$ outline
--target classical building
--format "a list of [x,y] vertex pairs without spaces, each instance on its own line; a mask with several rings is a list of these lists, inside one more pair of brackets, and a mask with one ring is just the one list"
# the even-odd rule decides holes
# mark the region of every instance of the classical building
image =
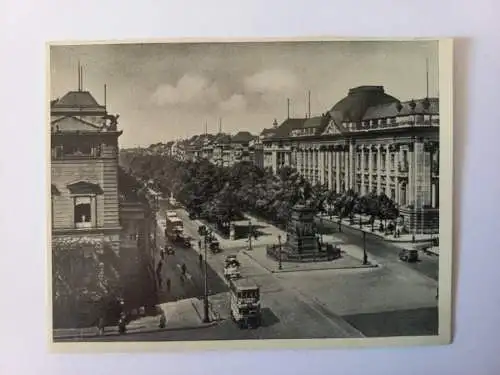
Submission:
[[309,118],[288,118],[280,125],[264,131],[261,137],[264,148],[264,166],[272,168],[275,172],[285,165],[294,167],[314,184],[319,183],[338,193],[351,189],[360,194],[371,192],[384,193],[395,201],[410,228],[422,232],[434,232],[438,230],[439,206],[439,101],[436,97],[403,102],[385,92],[382,86],[361,86],[350,90],[347,96],[322,115]]
[[99,104],[89,92],[80,90],[69,92],[61,98],[51,102],[51,207],[54,310],[54,327],[95,324],[95,310],[101,302],[122,299],[131,307],[142,304],[146,301],[134,292],[139,288],[155,287],[154,280],[137,285],[137,279],[144,280],[152,246],[150,232],[155,219],[150,206],[134,192],[133,179],[128,178],[118,166],[118,139],[122,132],[117,127],[117,116],[108,115],[106,107]]

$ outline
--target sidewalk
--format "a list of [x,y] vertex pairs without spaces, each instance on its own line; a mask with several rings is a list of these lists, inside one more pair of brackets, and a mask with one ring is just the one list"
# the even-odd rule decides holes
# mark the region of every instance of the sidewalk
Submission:
[[[392,235],[386,235],[378,231],[375,224],[375,231],[372,232],[370,223],[368,224],[369,216],[362,216],[362,228],[359,227],[359,217],[354,219],[354,224],[351,224],[349,219],[343,218],[340,225],[362,231],[366,233],[380,238],[402,249],[417,249],[439,256],[439,247],[432,246],[432,241],[429,234],[417,234],[415,237],[415,241],[413,241],[413,234],[402,234],[396,238]],[[321,220],[325,220],[337,224],[338,222],[338,217],[333,216],[331,220],[328,214],[316,215]],[[439,237],[437,235],[433,238]]]
[[[250,219],[252,226],[257,226],[260,233],[256,240],[253,236],[251,240],[252,247],[265,247],[266,245],[277,244],[278,242],[278,235],[281,235],[282,239],[286,239],[286,232],[266,222],[245,213],[246,220],[236,221],[232,222],[237,225],[248,225]],[[219,242],[222,249],[235,249],[233,248],[245,249],[249,248],[249,238],[241,238],[234,240],[227,239],[221,236],[217,232],[212,232]],[[193,220],[198,226],[206,224],[199,220]]]
[[[159,322],[160,316],[147,316],[131,322],[127,326],[127,334],[136,333],[143,333],[161,331],[179,330],[209,327],[219,323],[215,316],[212,312],[210,318],[210,323],[203,323],[203,301],[194,298],[173,302],[169,302],[158,306],[165,312],[167,320],[165,328],[159,328]],[[94,327],[79,329],[53,329],[53,340],[72,339],[81,339],[99,336],[98,328]],[[120,336],[117,326],[105,327],[104,336]]]
[[279,262],[267,256],[266,249],[261,247],[250,250],[243,251],[243,253],[267,270],[272,273],[297,272],[328,270],[355,269],[366,268],[375,268],[379,265],[370,259],[366,265],[362,265],[362,249],[361,252],[361,257],[357,257],[353,254],[359,255],[357,251],[352,249],[355,245],[341,245],[342,253],[340,258],[330,261],[304,262],[291,262],[283,261],[281,271],[279,268]]

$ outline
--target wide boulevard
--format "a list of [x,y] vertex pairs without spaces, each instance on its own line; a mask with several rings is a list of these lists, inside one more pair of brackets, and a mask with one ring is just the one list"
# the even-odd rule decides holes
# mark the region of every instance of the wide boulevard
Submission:
[[[393,336],[398,335],[427,335],[436,334],[438,325],[437,303],[435,299],[438,257],[423,256],[421,262],[414,264],[403,263],[397,258],[398,248],[372,235],[366,235],[366,247],[370,258],[379,264],[378,268],[273,273],[247,255],[245,246],[228,246],[219,254],[207,253],[210,310],[217,316],[217,323],[210,326],[199,325],[195,328],[170,330],[147,333],[132,333],[122,336],[120,340],[129,341],[211,340],[228,339],[243,340],[254,339],[332,338]],[[198,221],[190,220],[185,210],[177,208],[176,212],[183,221],[186,235],[192,238],[192,248],[174,246],[175,254],[166,256],[161,271],[161,301],[166,302],[195,297],[201,298],[204,290],[204,269],[200,263],[198,243]],[[242,265],[241,270],[242,277],[251,279],[261,287],[261,301],[263,308],[263,325],[255,329],[240,329],[230,320],[228,288],[222,276],[224,259],[227,254],[237,254]],[[342,232],[338,234],[338,224],[323,219],[322,222],[339,241],[363,248],[363,237],[360,231],[343,226]],[[162,249],[166,242],[163,229],[160,225],[157,234],[158,249]],[[161,223],[169,206],[166,200],[161,200],[158,218]],[[185,264],[187,277],[182,281],[180,268]],[[108,337],[97,337],[91,340],[116,340]],[[170,278],[170,290],[165,286]],[[205,252],[203,246],[200,253],[204,257]]]

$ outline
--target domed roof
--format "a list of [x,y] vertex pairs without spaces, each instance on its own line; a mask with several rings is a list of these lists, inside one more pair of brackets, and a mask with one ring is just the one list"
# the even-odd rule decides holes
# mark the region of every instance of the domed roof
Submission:
[[360,86],[349,90],[348,96],[341,100],[331,108],[330,113],[336,124],[340,124],[344,122],[358,122],[362,120],[368,108],[374,106],[399,102],[399,100],[392,96],[385,93],[383,86]]

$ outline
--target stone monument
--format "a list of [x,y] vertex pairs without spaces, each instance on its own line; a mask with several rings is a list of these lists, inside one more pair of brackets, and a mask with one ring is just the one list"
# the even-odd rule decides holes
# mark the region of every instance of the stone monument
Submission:
[[332,256],[328,250],[330,246],[322,245],[319,238],[314,220],[315,216],[315,210],[307,205],[301,204],[297,204],[292,209],[291,217],[287,227],[287,235],[284,243],[268,247],[267,253],[270,257],[284,261],[300,262],[321,261],[332,259]]

